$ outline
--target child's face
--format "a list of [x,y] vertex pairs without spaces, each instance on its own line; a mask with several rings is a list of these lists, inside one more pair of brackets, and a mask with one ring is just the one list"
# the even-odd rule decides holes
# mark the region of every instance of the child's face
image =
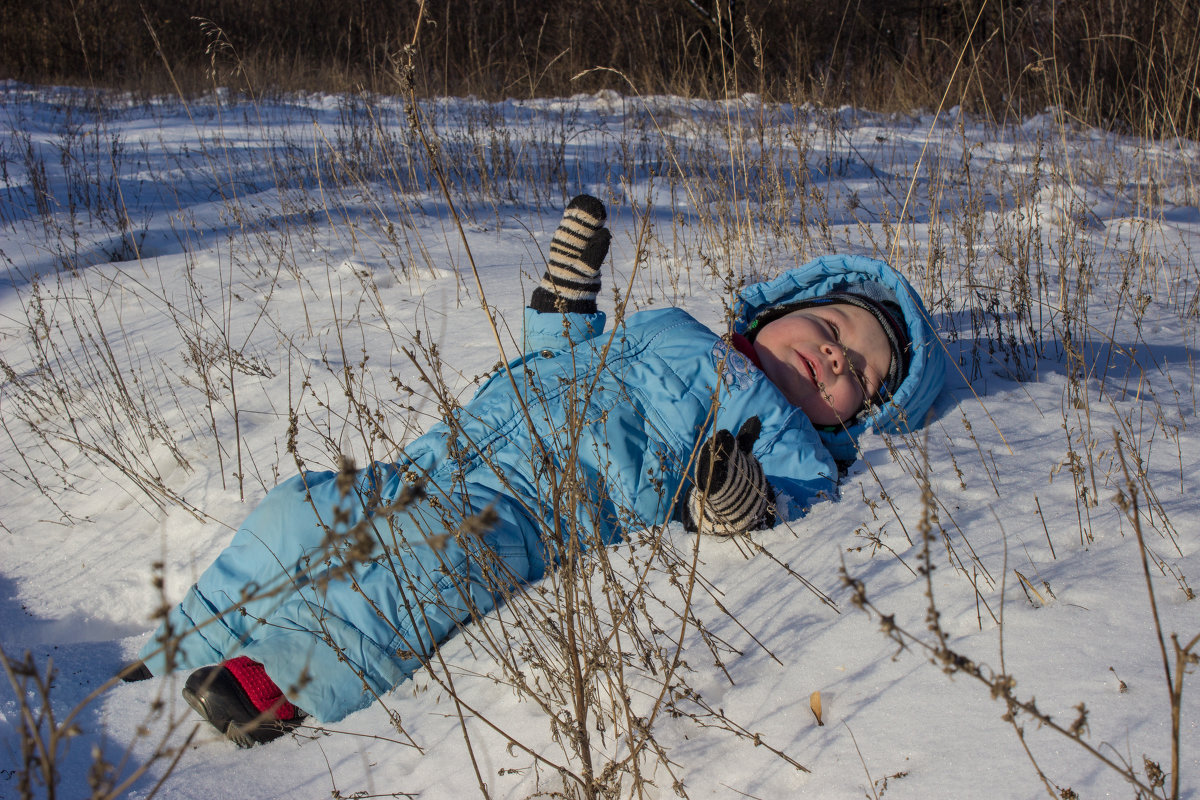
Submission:
[[815,424],[832,425],[851,420],[879,389],[890,365],[891,349],[883,327],[870,312],[852,305],[832,304],[798,310],[770,322],[761,329],[753,343],[766,375],[791,403],[801,409]]

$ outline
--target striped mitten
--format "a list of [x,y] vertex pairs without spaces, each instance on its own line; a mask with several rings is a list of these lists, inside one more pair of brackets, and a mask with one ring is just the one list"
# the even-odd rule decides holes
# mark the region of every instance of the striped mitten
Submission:
[[690,491],[684,508],[684,522],[687,529],[705,534],[730,535],[771,526],[775,519],[773,492],[758,461],[752,454],[752,448],[761,430],[761,420],[756,416],[745,421],[735,438],[728,430],[720,430],[698,451],[695,472],[695,484]]
[[600,267],[608,251],[611,234],[604,226],[606,211],[602,201],[589,195],[577,195],[569,204],[551,242],[549,260],[541,282],[531,296],[529,307],[540,312],[568,312],[589,314],[597,311],[596,299],[601,284]]

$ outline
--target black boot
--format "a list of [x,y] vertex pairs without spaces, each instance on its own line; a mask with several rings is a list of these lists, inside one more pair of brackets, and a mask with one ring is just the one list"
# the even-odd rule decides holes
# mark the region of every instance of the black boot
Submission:
[[149,679],[154,676],[141,660],[124,665],[118,673],[118,677],[125,682],[137,682]]
[[271,711],[259,712],[243,688],[230,671],[221,666],[208,666],[197,670],[189,676],[182,691],[185,701],[198,713],[238,746],[243,748],[272,741],[299,726],[305,715],[298,710],[294,718],[285,720],[277,719]]

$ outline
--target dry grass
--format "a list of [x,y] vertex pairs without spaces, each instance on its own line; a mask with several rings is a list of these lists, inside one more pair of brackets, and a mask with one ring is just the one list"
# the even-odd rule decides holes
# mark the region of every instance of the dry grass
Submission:
[[[901,5],[880,0],[740,4],[727,0],[670,0],[662,10],[629,0],[566,0],[549,11],[536,4],[496,3],[482,7],[464,0],[422,4],[367,0],[334,8],[318,2],[202,0],[184,11],[164,0],[78,4],[64,0],[10,0],[0,32],[0,75],[37,83],[62,83],[123,89],[149,97],[180,88],[190,94],[205,92],[214,80],[235,91],[393,92],[392,64],[416,35],[414,89],[423,96],[477,96],[488,99],[546,97],[624,88],[624,80],[595,66],[628,76],[643,92],[717,98],[756,92],[768,98],[887,110],[936,107],[946,91],[967,109],[1001,122],[1056,106],[1087,124],[1119,125],[1140,134],[1196,136],[1200,129],[1200,27],[1194,5],[1186,0],[1117,0],[1060,4],[981,0]],[[164,59],[176,73],[170,81],[159,67]]]

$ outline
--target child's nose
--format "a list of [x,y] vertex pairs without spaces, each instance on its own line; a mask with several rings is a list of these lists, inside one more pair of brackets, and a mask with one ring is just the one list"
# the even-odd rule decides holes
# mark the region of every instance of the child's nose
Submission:
[[833,373],[839,375],[843,372],[845,365],[845,354],[842,349],[835,344],[825,344],[821,347],[826,357],[830,368]]

